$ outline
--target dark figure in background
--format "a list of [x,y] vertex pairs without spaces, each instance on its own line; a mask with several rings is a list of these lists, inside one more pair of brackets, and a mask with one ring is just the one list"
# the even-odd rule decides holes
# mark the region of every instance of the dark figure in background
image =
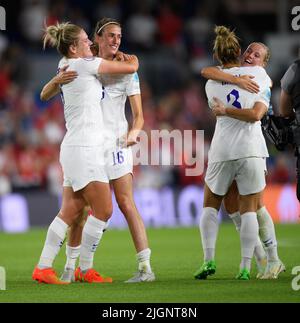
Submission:
[[290,66],[284,75],[281,80],[281,85],[280,108],[279,108],[281,116],[290,118],[294,120],[289,127],[290,138],[289,142],[295,146],[295,155],[297,158],[296,166],[297,174],[297,197],[300,202],[300,59],[298,59]]

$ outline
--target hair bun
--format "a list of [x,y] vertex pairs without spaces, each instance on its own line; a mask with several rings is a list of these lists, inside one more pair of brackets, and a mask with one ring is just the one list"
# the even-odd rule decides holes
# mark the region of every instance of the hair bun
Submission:
[[227,27],[223,26],[216,26],[214,32],[215,30],[215,34],[218,36],[224,37],[228,37],[231,33],[231,32]]

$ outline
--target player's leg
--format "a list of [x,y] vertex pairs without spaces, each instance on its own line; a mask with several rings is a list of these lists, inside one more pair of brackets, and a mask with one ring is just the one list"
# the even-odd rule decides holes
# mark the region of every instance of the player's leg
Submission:
[[241,220],[239,212],[239,196],[236,181],[233,181],[228,191],[223,200],[223,203],[226,211],[233,222],[238,232],[240,231],[241,221]]
[[75,272],[75,276],[76,280],[101,283],[104,282],[113,282],[110,277],[105,278],[103,277],[93,269],[94,254],[101,240],[103,233],[103,231],[106,227],[107,222],[111,216],[112,210],[111,194],[109,184],[103,182],[93,181],[84,187],[81,191],[86,203],[90,205],[93,216],[89,216],[83,228],[80,252],[79,267]]
[[[225,209],[231,219],[234,223],[237,231],[240,232],[241,224],[241,217],[239,211],[239,195],[236,183],[236,181],[234,181],[231,186],[223,201]],[[254,256],[256,261],[257,271],[257,278],[260,278],[264,273],[266,267],[267,261],[266,254],[262,245],[261,240],[257,236],[257,243],[254,250]]]
[[124,215],[128,224],[133,241],[137,252],[138,272],[135,276],[126,282],[132,282],[153,281],[155,280],[155,276],[151,268],[150,261],[151,251],[149,247],[148,242],[147,235],[143,220],[138,211],[135,204],[133,194],[133,189],[132,174],[130,173],[112,181],[112,183],[117,202],[120,209]]
[[200,268],[193,274],[196,279],[206,279],[208,275],[212,275],[216,272],[215,254],[215,250],[216,242],[218,231],[218,211],[220,207],[223,197],[215,194],[211,191],[209,187],[205,183],[204,190],[204,200],[203,209],[200,220],[199,226],[201,237],[203,251],[204,257],[204,262]]
[[239,211],[241,215],[241,227],[240,231],[241,251],[242,259],[240,265],[240,272],[237,278],[240,279],[250,279],[251,262],[256,244],[257,244],[258,232],[259,231],[257,217],[256,213],[260,196],[260,192],[262,192],[266,184],[265,181],[265,162],[263,158],[243,158],[235,162],[238,171],[236,176],[236,180],[239,193]]
[[200,228],[202,243],[204,250],[204,261],[214,260],[215,256],[215,247],[218,231],[218,218],[217,218],[221,203],[223,197],[215,194],[211,191],[209,187],[205,184],[204,189],[204,199],[203,210],[200,221]]
[[260,278],[265,279],[276,279],[281,272],[285,271],[285,267],[281,261],[278,256],[277,242],[274,224],[271,216],[266,208],[263,203],[263,193],[261,195],[257,212],[257,216],[259,225],[259,233],[260,237],[264,244],[267,255],[267,259],[268,261],[266,269],[264,273]]
[[204,262],[200,268],[193,274],[196,279],[206,279],[207,276],[215,273],[216,269],[215,256],[215,249],[219,223],[218,222],[218,212],[224,196],[227,192],[234,178],[235,170],[231,161],[227,162],[223,162],[209,163],[207,169],[205,178],[204,195],[203,210],[201,216],[199,225],[204,256]]
[[85,202],[81,195],[78,193],[73,191],[72,187],[64,187],[63,190],[62,206],[59,213],[52,222],[49,227],[48,230],[45,243],[41,254],[39,262],[33,273],[32,278],[41,282],[53,284],[58,284],[62,283],[57,277],[52,267],[53,262],[61,247],[65,238],[66,233],[68,228],[81,213],[84,206]]
[[82,231],[87,218],[89,207],[86,206],[83,211],[80,217],[78,217],[70,227],[68,231],[66,249],[66,262],[64,267],[64,271],[61,277],[61,281],[71,282],[75,280],[74,274],[77,260],[80,254],[81,241],[82,235]]
[[240,206],[239,209],[241,216],[240,240],[241,242],[241,255],[240,272],[237,278],[239,279],[246,280],[250,279],[251,261],[254,253],[254,249],[257,242],[258,232],[258,223],[256,213],[257,206],[259,197],[259,192],[254,194],[244,195],[240,194],[239,202]]

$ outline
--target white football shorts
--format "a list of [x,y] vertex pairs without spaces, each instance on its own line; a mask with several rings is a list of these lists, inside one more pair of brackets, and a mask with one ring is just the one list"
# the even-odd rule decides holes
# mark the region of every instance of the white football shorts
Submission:
[[60,162],[62,166],[64,179],[63,186],[67,186],[72,187],[75,192],[83,188],[91,182],[96,181],[108,183],[109,181],[106,171],[104,153],[103,147],[101,146],[86,147],[82,146],[61,146],[60,155]]
[[238,189],[240,195],[247,195],[257,193],[263,190],[266,184],[265,180],[266,166],[266,158],[252,157],[250,158],[244,158],[236,160],[212,163],[209,162],[205,178],[205,181],[211,191],[217,195],[224,196],[227,192],[233,181],[236,180]]

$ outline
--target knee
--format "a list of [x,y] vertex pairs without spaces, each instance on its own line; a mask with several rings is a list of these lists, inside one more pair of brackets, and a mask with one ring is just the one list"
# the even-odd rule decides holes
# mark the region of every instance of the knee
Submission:
[[110,219],[111,215],[112,215],[113,209],[112,201],[110,200],[108,201],[106,201],[105,205],[103,207],[103,212],[104,216],[106,219],[106,220]]
[[110,217],[111,217],[113,209],[112,207],[112,203],[108,203],[108,204],[105,209],[104,212],[105,215],[108,220]]
[[78,208],[73,205],[70,204],[65,207],[64,207],[59,211],[59,215],[63,221],[67,223],[69,225],[77,225],[77,221],[80,222],[82,218],[81,217],[83,209],[84,208]]
[[106,201],[106,202],[101,204],[101,207],[100,205],[92,207],[92,213],[94,217],[103,221],[108,221],[110,218],[112,214],[113,209],[111,201]]
[[107,202],[102,208],[101,212],[102,214],[102,216],[104,220],[105,221],[109,220],[112,214],[113,210],[112,204],[111,202]]

